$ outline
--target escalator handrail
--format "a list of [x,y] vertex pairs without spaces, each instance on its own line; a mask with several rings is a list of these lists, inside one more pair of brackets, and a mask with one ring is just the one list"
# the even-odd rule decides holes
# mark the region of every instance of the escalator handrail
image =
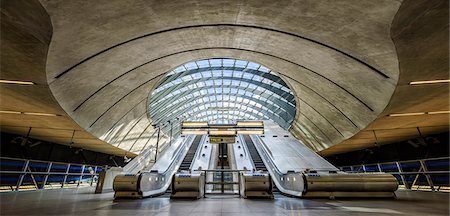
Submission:
[[[141,191],[144,193],[148,193],[152,192],[151,195],[163,193],[169,188],[173,175],[176,171],[178,169],[177,166],[181,164],[182,160],[192,144],[196,136],[189,136],[188,138],[184,140],[184,141],[180,146],[176,148],[175,153],[176,156],[171,158],[175,158],[170,164],[164,172],[160,173],[158,173],[160,177],[161,176],[164,177],[164,182],[162,186],[157,189],[156,189],[149,191]],[[183,150],[182,152],[183,148],[182,146],[184,146],[184,152]],[[181,162],[180,160],[181,157]]]
[[[255,147],[259,153],[260,155],[264,160],[263,161],[271,175],[273,181],[277,187],[282,193],[289,194],[295,196],[301,196],[303,192],[304,191],[297,191],[286,189],[283,186],[279,181],[280,181],[280,176],[281,178],[284,174],[277,167],[264,148],[265,147],[261,148],[256,147],[255,142],[255,141],[261,145],[259,146],[263,146],[262,143],[264,143],[259,136],[250,136],[250,137],[254,143]],[[303,175],[300,172],[299,175]]]
[[[183,144],[182,144],[178,147],[177,148],[174,152],[174,157],[173,155],[171,159],[174,159],[168,167],[162,174],[166,175],[170,168],[174,166],[174,164],[177,164],[177,161],[178,163],[180,158],[179,158],[182,151],[180,149],[181,146],[185,146],[187,142],[188,144],[189,142],[189,146],[186,146],[186,154],[189,149],[191,145],[192,145],[195,138],[195,136],[189,136],[189,138],[185,140]],[[175,152],[176,152],[178,153],[175,154]],[[183,159],[185,158],[183,157],[182,157]],[[185,155],[184,153],[183,155]]]
[[[150,150],[153,150],[154,146],[150,146],[144,150],[143,153],[140,154],[129,163],[125,166],[124,165],[123,171],[127,173],[133,173],[137,167],[141,164],[141,161],[145,161],[144,162],[148,160],[149,162],[152,160],[148,159],[147,159],[150,155],[153,152]],[[161,145],[163,145],[167,142],[165,142]],[[145,167],[146,167],[146,165],[142,166]],[[139,172],[138,170],[137,172]]]

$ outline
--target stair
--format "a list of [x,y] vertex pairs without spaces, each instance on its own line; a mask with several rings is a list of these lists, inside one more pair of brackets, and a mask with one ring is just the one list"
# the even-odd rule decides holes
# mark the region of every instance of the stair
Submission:
[[250,155],[252,159],[256,170],[268,171],[262,160],[254,144],[249,135],[243,135],[244,139],[245,142],[249,151]]
[[199,145],[202,138],[202,136],[201,135],[197,135],[194,139],[194,140],[188,151],[183,160],[178,170],[178,171],[185,170],[189,170],[190,167],[193,160],[195,156],[196,151]]

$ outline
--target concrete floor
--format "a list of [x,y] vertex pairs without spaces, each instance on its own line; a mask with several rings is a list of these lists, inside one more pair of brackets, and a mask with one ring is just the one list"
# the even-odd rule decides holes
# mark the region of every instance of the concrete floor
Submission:
[[255,215],[261,216],[268,215],[318,215],[322,216],[329,215],[419,215],[424,216],[449,214],[449,193],[442,193],[397,191],[397,199],[342,199],[337,200],[319,199],[302,199],[285,197],[277,194],[275,200],[259,200],[241,199],[229,196],[219,196],[198,200],[170,200],[167,196],[135,200],[113,200],[113,193],[99,194],[93,194],[91,188],[76,190],[72,189],[5,193],[0,194],[1,208],[0,215],[105,215],[181,215],[185,216],[192,215],[244,215],[248,216]]

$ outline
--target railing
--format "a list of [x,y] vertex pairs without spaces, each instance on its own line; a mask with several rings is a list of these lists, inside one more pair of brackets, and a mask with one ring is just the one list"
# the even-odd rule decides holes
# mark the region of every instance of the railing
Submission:
[[449,168],[450,164],[449,157],[441,157],[439,158],[433,158],[418,160],[413,160],[389,162],[369,164],[348,166],[339,167],[339,169],[346,172],[359,173],[382,172],[388,173],[394,175],[397,179],[402,187],[407,189],[416,190],[438,191],[445,192],[450,192],[449,181],[449,177],[450,173]]
[[[204,190],[204,197],[206,197],[206,194],[220,194],[237,195],[241,196],[240,191],[241,181],[241,177],[240,173],[247,170],[214,169],[208,170],[194,170],[204,172],[205,179]],[[233,177],[235,174],[237,177],[237,182]],[[208,187],[208,185],[212,185],[213,187]],[[232,174],[227,176],[226,174]],[[220,186],[218,188],[214,186]],[[224,177],[222,180],[222,176]],[[234,187],[237,186],[237,188]]]
[[4,157],[0,157],[0,192],[31,190],[43,189],[64,188],[71,188],[85,186],[93,186],[97,181],[99,173],[107,167],[101,166],[55,162],[37,160],[32,160]]

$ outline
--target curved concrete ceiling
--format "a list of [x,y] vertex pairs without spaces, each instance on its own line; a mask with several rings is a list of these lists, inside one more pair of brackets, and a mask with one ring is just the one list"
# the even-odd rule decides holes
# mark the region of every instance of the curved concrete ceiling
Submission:
[[[324,156],[377,146],[415,138],[421,138],[428,135],[449,131],[449,97],[449,83],[417,85],[410,85],[411,81],[430,80],[449,80],[449,1],[445,0],[432,1],[422,0],[404,0],[393,21],[391,31],[391,36],[396,46],[397,54],[399,59],[400,77],[395,92],[388,105],[378,118],[363,130],[351,138],[339,144],[320,152]],[[394,113],[424,113],[424,112],[437,114],[415,115],[410,115],[395,117],[388,115]]]
[[[75,152],[78,148],[122,156],[128,152],[108,144],[87,132],[73,121],[58,104],[48,87],[45,68],[48,49],[52,35],[52,27],[50,18],[40,2],[32,0],[1,1],[1,40],[0,75],[3,80],[33,81],[34,85],[0,84],[0,111],[14,111],[10,113],[0,112],[0,131],[47,141],[72,146]],[[16,114],[18,113],[34,113],[39,115]]]
[[[47,61],[47,78],[54,96],[69,115],[86,130],[109,143],[134,152],[145,144],[147,139],[140,140],[143,135],[153,133],[152,120],[141,116],[145,109],[145,99],[162,75],[180,65],[193,60],[215,57],[231,57],[257,62],[277,71],[291,87],[297,97],[297,117],[291,127],[291,132],[315,150],[322,150],[349,138],[372,122],[386,107],[395,88],[398,77],[398,64],[394,45],[390,37],[390,25],[400,5],[399,1],[379,1],[375,2],[341,1],[331,5],[313,1],[285,1],[281,2],[265,1],[173,1],[167,2],[138,0],[130,2],[116,1],[78,3],[74,1],[41,1],[52,19],[54,30]],[[124,139],[137,140],[132,143],[122,145]]]
[[[180,65],[198,59],[229,57],[251,61],[264,65],[278,72],[296,96],[297,114],[290,131],[307,145],[324,155],[334,154],[448,130],[448,114],[401,117],[387,117],[390,113],[439,111],[448,109],[448,84],[416,86],[408,85],[412,80],[448,79],[448,1],[405,0],[361,1],[336,1],[331,4],[313,0],[281,1],[231,1],[227,0],[201,1],[148,1],[142,0],[126,1],[53,1],[41,0],[42,7],[35,1],[18,1],[2,5],[2,79],[30,80],[38,84],[32,86],[2,85],[1,110],[33,111],[59,114],[59,117],[50,117],[2,114],[1,130],[18,134],[27,134],[28,128],[33,128],[31,135],[67,145],[72,139],[82,148],[123,155],[128,151],[138,152],[154,142],[157,134],[146,114],[147,96],[165,74]],[[104,140],[100,142],[89,133]]]

